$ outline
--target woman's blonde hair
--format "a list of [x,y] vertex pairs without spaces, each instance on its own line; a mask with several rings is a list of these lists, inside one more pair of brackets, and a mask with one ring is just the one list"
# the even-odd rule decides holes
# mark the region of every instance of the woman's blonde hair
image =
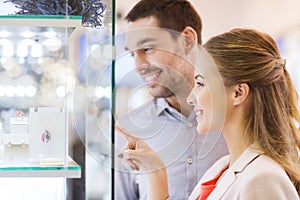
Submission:
[[212,38],[204,45],[204,47],[218,67],[220,73],[226,86],[229,86],[241,83],[246,83],[250,86],[251,98],[249,112],[245,114],[246,120],[245,137],[249,142],[258,144],[265,154],[273,159],[283,167],[289,176],[296,188],[300,197],[300,165],[299,150],[300,146],[299,125],[300,123],[298,94],[293,84],[290,76],[285,67],[285,60],[281,58],[278,46],[274,40],[270,35],[251,29],[244,29],[238,28]]

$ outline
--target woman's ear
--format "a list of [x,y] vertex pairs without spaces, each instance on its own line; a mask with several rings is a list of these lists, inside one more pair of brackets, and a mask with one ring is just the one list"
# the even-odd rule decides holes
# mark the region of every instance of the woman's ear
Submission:
[[197,43],[198,39],[196,31],[191,27],[190,26],[186,26],[182,32],[180,33],[183,35],[184,41],[185,53],[188,54],[191,50]]
[[245,102],[246,101],[248,96],[249,96],[250,90],[249,85],[245,83],[240,83],[242,84],[238,84],[234,86],[232,96],[233,101],[233,105],[236,106],[241,104]]

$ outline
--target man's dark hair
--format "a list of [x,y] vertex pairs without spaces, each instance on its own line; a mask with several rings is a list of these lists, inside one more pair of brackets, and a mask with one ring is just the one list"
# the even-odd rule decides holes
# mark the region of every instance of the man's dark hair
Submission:
[[191,3],[185,0],[141,0],[131,9],[125,18],[128,22],[132,22],[142,18],[153,16],[158,19],[159,27],[169,29],[178,32],[182,32],[185,27],[188,26],[192,27],[196,31],[198,38],[198,43],[202,44],[201,34],[202,30],[202,23],[201,18],[196,10]]

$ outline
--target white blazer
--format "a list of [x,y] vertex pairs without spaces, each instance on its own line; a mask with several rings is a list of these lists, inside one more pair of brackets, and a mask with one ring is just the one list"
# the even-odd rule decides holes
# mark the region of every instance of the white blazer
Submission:
[[[299,200],[298,194],[294,186],[283,168],[273,160],[249,147],[242,153],[232,166],[229,167],[226,173],[218,182],[216,187],[208,197],[207,200],[284,200]],[[220,171],[228,166],[230,157],[227,155],[219,160],[206,172],[197,185],[188,200],[194,200],[200,195],[200,184],[214,178]]]

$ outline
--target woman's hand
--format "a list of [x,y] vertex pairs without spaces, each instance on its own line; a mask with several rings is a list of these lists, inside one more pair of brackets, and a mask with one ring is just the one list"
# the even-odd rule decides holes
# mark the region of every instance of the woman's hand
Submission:
[[128,143],[124,149],[119,155],[118,157],[126,161],[129,166],[133,169],[138,170],[140,169],[147,172],[148,192],[148,200],[163,200],[168,199],[168,187],[167,172],[164,164],[159,155],[149,147],[145,141],[138,137],[131,134],[127,131],[117,126],[114,127],[116,131],[124,136]]
[[127,144],[123,151],[117,156],[122,159],[129,165],[131,169],[138,170],[142,170],[146,172],[150,172],[164,168],[165,168],[165,166],[159,155],[142,139],[139,137],[132,135],[132,134],[116,125],[115,128],[116,131],[124,136],[127,141]]

